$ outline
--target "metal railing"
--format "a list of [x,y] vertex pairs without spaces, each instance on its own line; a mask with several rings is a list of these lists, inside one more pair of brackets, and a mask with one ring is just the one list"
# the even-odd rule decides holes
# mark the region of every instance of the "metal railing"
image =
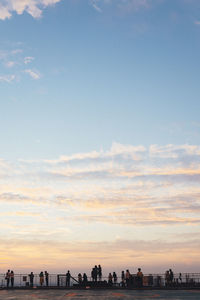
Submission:
[[[200,287],[200,273],[182,273],[180,277],[180,273],[174,274],[174,275],[174,276],[172,281],[167,281],[164,274],[144,274],[142,282],[142,287],[159,287],[163,288],[178,287],[182,288],[193,287]],[[30,278],[28,274],[14,274],[14,278],[13,287],[22,287],[26,288],[33,287],[58,287],[62,288],[67,287],[66,274],[49,274],[48,279],[48,286],[46,279],[44,275],[44,282],[42,286],[41,286],[39,274],[34,274],[33,284],[31,284]],[[124,282],[121,279],[121,274],[118,274],[116,282],[112,281],[112,283],[108,286],[119,287],[127,287],[127,285],[130,287],[138,287],[137,278],[136,274],[131,274],[128,284],[125,279]],[[0,287],[3,288],[7,287],[12,288],[11,282],[11,278],[9,281],[9,285],[6,278],[6,274],[0,274]],[[92,286],[103,284],[106,285],[108,281],[108,277],[101,277],[101,281],[97,280],[97,281],[92,280],[91,277],[88,277],[88,284],[92,284]],[[69,287],[81,285],[80,286],[88,285],[86,284],[79,284],[77,276],[71,276],[70,281]]]

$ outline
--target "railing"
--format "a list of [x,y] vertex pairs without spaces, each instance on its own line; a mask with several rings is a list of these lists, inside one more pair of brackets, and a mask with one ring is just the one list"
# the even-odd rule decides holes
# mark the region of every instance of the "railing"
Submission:
[[[180,272],[174,275],[173,281],[166,281],[165,274],[144,274],[142,284],[140,282],[140,286],[147,287],[178,287],[182,288],[189,287],[200,287],[200,273],[182,273],[180,277]],[[33,284],[31,284],[29,274],[14,274],[14,280],[13,287],[22,287],[26,288],[33,287],[41,287],[39,274],[34,274]],[[67,286],[66,274],[49,274],[48,281],[48,286],[44,275],[44,280],[43,287],[58,287],[62,288]],[[114,281],[108,286],[119,287],[127,287],[127,285],[130,287],[138,287],[137,278],[135,274],[132,274],[128,284],[126,281],[122,282],[121,278],[121,274],[117,276],[117,280],[115,283]],[[104,284],[106,285],[108,281],[108,277],[102,277],[100,282],[98,279],[97,282],[93,281],[89,276],[88,279],[88,284],[99,286]],[[7,286],[6,274],[0,274],[0,287],[3,288]],[[78,278],[75,276],[71,276],[70,281],[69,288],[75,285],[78,286]],[[10,279],[8,287],[11,288],[11,281]],[[80,284],[80,286],[84,286],[84,284]]]

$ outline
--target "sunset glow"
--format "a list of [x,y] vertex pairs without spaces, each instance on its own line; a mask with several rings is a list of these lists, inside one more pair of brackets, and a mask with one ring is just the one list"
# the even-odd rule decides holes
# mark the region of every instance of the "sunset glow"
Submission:
[[163,272],[170,267],[179,272],[199,272],[200,264],[199,252],[200,246],[200,121],[199,117],[200,105],[199,64],[200,42],[199,1],[105,0],[44,0],[28,1],[6,0],[0,2],[0,109],[1,113],[0,176],[0,274],[9,268],[19,272],[47,270],[51,272],[64,272],[69,268],[72,272],[89,271],[94,264],[101,264],[105,273],[111,270],[120,271],[127,268],[134,270],[140,266],[146,272]]

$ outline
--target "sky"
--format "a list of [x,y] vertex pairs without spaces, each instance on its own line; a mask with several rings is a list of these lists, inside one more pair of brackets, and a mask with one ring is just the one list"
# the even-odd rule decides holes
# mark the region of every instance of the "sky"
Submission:
[[119,272],[128,268],[133,274],[140,266],[144,273],[163,272],[171,267],[176,272],[198,272],[200,268],[199,250],[200,246],[200,116],[200,84],[199,80],[200,60],[200,0],[0,0],[0,197],[0,274],[9,268],[19,272],[39,272],[46,269],[50,272],[66,272],[69,268],[75,276],[78,271],[88,271],[96,264],[101,264],[105,276],[112,271]]

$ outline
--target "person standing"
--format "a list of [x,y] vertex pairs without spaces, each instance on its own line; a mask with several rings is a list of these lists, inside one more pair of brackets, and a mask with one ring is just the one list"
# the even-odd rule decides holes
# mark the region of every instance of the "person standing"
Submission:
[[6,277],[5,278],[7,282],[7,289],[9,286],[11,274],[9,269],[6,274]]
[[172,285],[174,277],[174,275],[172,269],[169,269],[169,280],[171,285]]
[[114,284],[115,286],[117,282],[117,277],[116,272],[113,272],[113,276]]
[[182,283],[182,273],[179,273],[179,279],[181,285]]
[[126,282],[126,286],[128,287],[130,283],[130,273],[128,269],[127,268],[125,276]]
[[102,270],[101,265],[98,265],[98,271],[99,281],[101,281],[102,277]]
[[81,286],[82,283],[82,276],[80,272],[78,275],[78,281]]
[[111,287],[113,283],[112,279],[113,281],[113,277],[111,273],[109,273],[108,278],[108,283]]
[[125,274],[123,270],[121,273],[121,281],[122,287],[125,287]]
[[83,276],[83,284],[86,285],[88,280],[87,277],[86,273],[84,273]]
[[142,287],[143,285],[143,274],[140,267],[139,269],[138,267],[137,277],[138,287]]
[[66,274],[66,286],[69,287],[70,287],[70,281],[71,275],[69,269]]
[[126,270],[126,276],[125,274],[126,282],[126,286],[128,287],[130,283],[130,274],[129,270]]
[[28,276],[29,276],[30,282],[30,286],[33,287],[33,285],[34,275],[32,271]]
[[40,286],[43,286],[44,280],[44,275],[42,270],[39,275],[40,279]]
[[10,273],[11,287],[15,286],[14,285],[14,272],[12,270]]
[[96,264],[95,266],[94,269],[94,279],[96,283],[97,281],[98,269]]
[[45,273],[45,279],[46,285],[48,288],[49,284],[49,274],[46,270]]

